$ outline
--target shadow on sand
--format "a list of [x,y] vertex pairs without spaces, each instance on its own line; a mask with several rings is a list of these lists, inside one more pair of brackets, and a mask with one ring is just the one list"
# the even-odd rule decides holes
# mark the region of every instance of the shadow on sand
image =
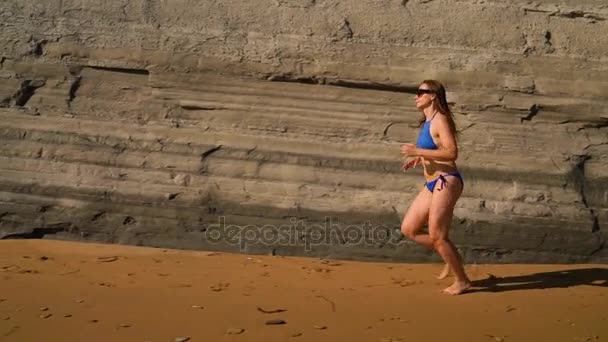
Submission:
[[583,269],[575,269],[549,272],[537,273],[528,275],[500,277],[490,274],[488,278],[471,282],[473,287],[466,293],[481,292],[500,292],[522,290],[526,290],[556,288],[564,288],[583,285],[608,287],[608,268],[587,268]]

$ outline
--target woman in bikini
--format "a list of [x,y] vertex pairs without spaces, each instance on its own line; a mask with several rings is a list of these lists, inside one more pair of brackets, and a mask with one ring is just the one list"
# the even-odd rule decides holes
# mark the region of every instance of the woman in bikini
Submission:
[[[448,237],[448,233],[453,215],[454,207],[463,190],[463,180],[457,169],[455,162],[458,155],[458,149],[456,141],[456,128],[453,115],[447,103],[445,88],[440,82],[433,80],[426,80],[419,86],[415,99],[417,109],[422,113],[420,123],[421,127],[416,144],[403,144],[400,151],[406,158],[403,167],[404,171],[417,165],[422,164],[426,181],[424,187],[413,201],[407,210],[400,229],[404,235],[418,243],[438,253],[446,264],[438,278],[445,278],[451,270],[456,279],[452,285],[443,290],[444,294],[459,295],[472,285],[464,270],[461,257],[453,244]],[[428,226],[428,234],[419,233],[426,222]]]

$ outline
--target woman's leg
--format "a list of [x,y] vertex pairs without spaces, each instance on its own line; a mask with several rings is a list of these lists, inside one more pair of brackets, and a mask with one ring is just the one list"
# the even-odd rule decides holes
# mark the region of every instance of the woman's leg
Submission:
[[450,177],[444,185],[443,189],[438,192],[439,183],[433,193],[431,204],[429,210],[429,234],[434,247],[437,252],[449,266],[456,278],[455,282],[449,287],[443,290],[446,294],[459,294],[466,290],[470,285],[470,281],[465,273],[461,260],[457,250],[448,237],[449,230],[452,220],[454,207],[462,192],[462,184],[460,180]]
[[418,233],[428,221],[429,209],[431,203],[432,193],[425,188],[423,188],[411,203],[404,216],[401,226],[401,231],[405,236],[429,249],[434,249],[433,244],[429,236],[430,235],[423,235]]
[[[431,250],[435,250],[431,239],[428,234],[419,234],[420,231],[428,221],[429,209],[432,197],[432,193],[425,188],[420,191],[407,210],[402,223],[401,228],[402,233],[407,237],[425,247]],[[450,266],[447,263],[437,277],[439,279],[443,279],[449,275]]]

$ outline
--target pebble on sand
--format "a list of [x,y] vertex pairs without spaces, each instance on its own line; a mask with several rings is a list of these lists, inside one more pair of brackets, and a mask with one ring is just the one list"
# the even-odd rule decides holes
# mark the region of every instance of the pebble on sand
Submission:
[[226,334],[231,335],[236,335],[241,334],[245,332],[245,329],[239,328],[230,328],[226,330]]
[[280,309],[282,308],[276,309],[266,309],[259,307],[257,307],[257,310],[260,312],[267,314],[278,313],[288,311],[285,309]]
[[53,315],[50,313],[46,313],[42,315],[41,314],[40,318],[46,319],[51,317]]
[[499,336],[489,335],[485,335],[491,338],[496,342],[504,342],[504,338],[503,338]]
[[174,340],[174,342],[186,342],[190,340],[190,337],[176,337]]

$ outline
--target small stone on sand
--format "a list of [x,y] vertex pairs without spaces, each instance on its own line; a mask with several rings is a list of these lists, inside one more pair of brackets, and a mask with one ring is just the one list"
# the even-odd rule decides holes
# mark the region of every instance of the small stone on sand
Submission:
[[230,328],[226,330],[226,334],[231,335],[236,335],[241,334],[245,332],[245,329],[239,328]]

